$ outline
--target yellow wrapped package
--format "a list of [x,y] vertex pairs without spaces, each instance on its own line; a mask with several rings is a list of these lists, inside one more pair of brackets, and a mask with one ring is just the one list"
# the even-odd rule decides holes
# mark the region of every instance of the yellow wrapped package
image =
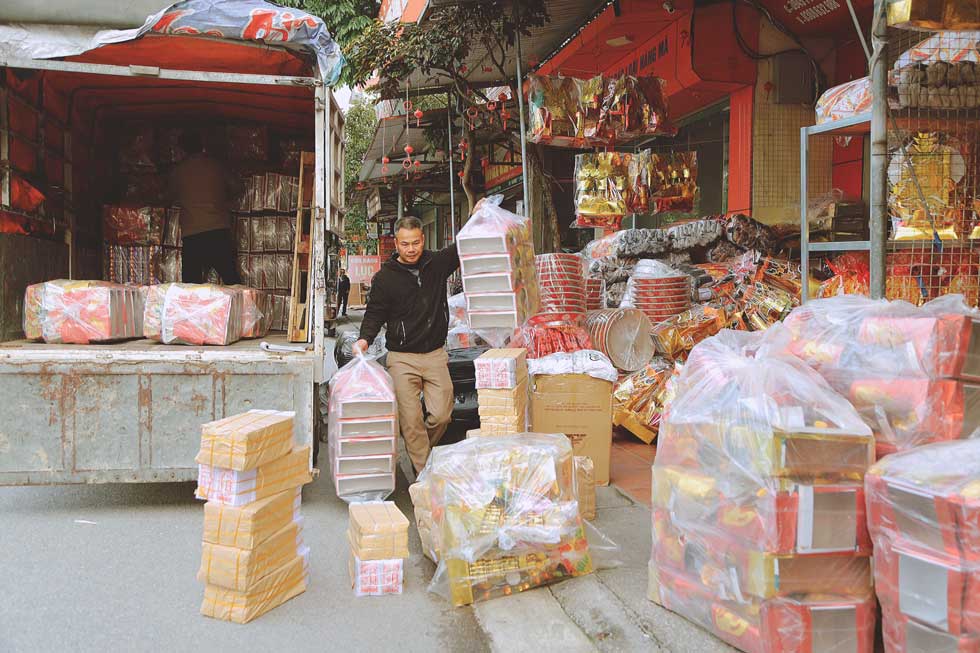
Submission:
[[246,412],[202,425],[201,447],[195,459],[199,464],[239,471],[247,471],[287,455],[293,449],[293,429],[294,411],[251,410]]
[[304,547],[301,552],[285,564],[267,575],[243,592],[212,585],[206,586],[200,613],[205,616],[243,624],[253,620],[305,591],[308,584],[308,549]]
[[301,490],[298,486],[241,507],[229,506],[211,502],[205,503],[204,518],[203,541],[208,543],[244,549],[253,549],[300,516]]
[[240,471],[200,464],[196,496],[207,501],[230,506],[244,506],[288,489],[295,488],[312,481],[310,469],[310,446],[296,449],[283,457],[248,471]]
[[578,502],[580,515],[586,520],[593,521],[596,516],[596,496],[594,466],[593,460],[586,456],[574,456],[574,466],[576,481],[576,495]]
[[243,549],[204,542],[202,548],[202,559],[197,579],[206,585],[215,585],[239,591],[246,591],[259,580],[295,557],[303,545],[301,517],[280,530],[253,549]]
[[348,540],[353,554],[361,560],[383,560],[408,557],[408,533],[409,521],[391,501],[379,502],[351,503],[349,507],[350,523],[348,533]]
[[[438,564],[440,544],[439,531],[434,522],[432,512],[430,488],[426,478],[420,477],[417,482],[409,486],[409,492],[414,508],[414,515],[422,546],[423,552],[429,559]],[[480,437],[470,435],[471,431],[467,437]]]

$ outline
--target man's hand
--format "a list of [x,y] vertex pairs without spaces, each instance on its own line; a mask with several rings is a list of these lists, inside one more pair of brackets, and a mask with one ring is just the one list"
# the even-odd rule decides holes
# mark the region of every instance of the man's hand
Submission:
[[354,354],[363,354],[367,352],[369,345],[365,339],[359,339],[353,344],[352,350]]

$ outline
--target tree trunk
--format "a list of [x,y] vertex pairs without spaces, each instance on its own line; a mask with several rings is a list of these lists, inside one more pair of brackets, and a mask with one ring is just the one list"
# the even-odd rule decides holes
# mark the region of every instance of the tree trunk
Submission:
[[561,248],[561,240],[560,229],[557,212],[554,201],[552,186],[548,177],[545,173],[537,146],[531,145],[527,150],[528,161],[524,162],[525,170],[530,169],[532,186],[528,189],[532,197],[538,197],[542,200],[539,215],[531,217],[540,221],[543,228],[541,241],[543,251],[558,252]]
[[468,206],[467,216],[471,215],[473,211],[478,198],[475,190],[473,189],[471,175],[476,155],[476,151],[475,139],[476,133],[474,130],[467,128],[466,137],[468,146],[465,152],[462,181],[462,187],[466,195]]

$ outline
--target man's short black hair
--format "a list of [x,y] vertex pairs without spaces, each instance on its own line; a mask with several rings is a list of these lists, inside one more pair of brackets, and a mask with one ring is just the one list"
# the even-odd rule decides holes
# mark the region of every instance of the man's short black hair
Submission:
[[409,215],[410,216],[405,216],[397,220],[394,226],[394,232],[396,235],[398,231],[402,229],[411,230],[422,230],[423,226],[421,220],[417,217]]

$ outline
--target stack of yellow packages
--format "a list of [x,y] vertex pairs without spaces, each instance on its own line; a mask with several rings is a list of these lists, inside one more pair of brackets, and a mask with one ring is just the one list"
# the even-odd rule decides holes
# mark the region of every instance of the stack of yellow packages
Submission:
[[311,481],[309,447],[294,448],[294,413],[265,410],[252,411],[202,425],[201,449],[196,459],[199,464],[198,498],[206,500],[201,565],[196,578],[206,586],[201,611],[205,616],[241,623],[249,622],[304,591],[307,587],[309,549],[303,544],[300,508],[302,485]]
[[347,535],[350,548],[349,569],[352,585],[356,596],[378,596],[402,593],[404,570],[404,560],[408,558],[408,533],[409,521],[391,501],[352,503],[349,507],[349,527]]
[[508,435],[526,431],[526,420],[528,400],[528,392],[526,350],[521,348],[490,349],[475,360],[476,385],[478,396],[480,422],[479,436]]

